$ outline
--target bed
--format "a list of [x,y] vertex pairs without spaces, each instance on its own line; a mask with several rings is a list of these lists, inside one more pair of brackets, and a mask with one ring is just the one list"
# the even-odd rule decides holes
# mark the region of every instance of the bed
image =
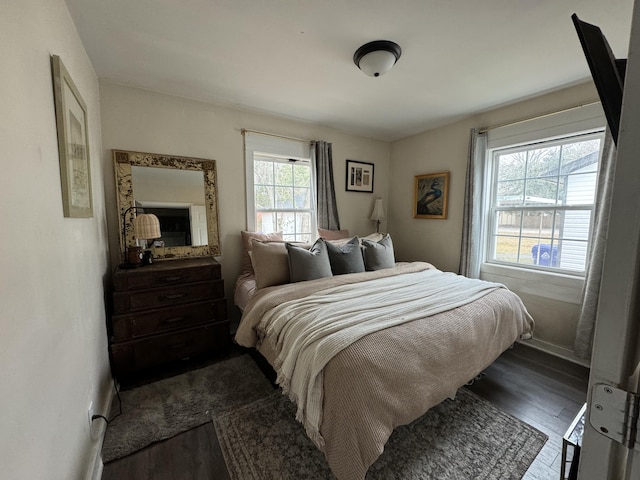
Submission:
[[297,418],[304,426],[308,436],[325,455],[332,471],[338,480],[363,480],[369,467],[378,458],[394,428],[411,422],[448,397],[454,397],[458,388],[475,377],[518,339],[532,335],[534,323],[519,297],[501,285],[462,277],[436,269],[433,265],[423,262],[401,263],[372,271],[329,276],[311,280],[257,287],[247,298],[235,339],[241,346],[256,348],[276,371],[278,383],[297,406]]

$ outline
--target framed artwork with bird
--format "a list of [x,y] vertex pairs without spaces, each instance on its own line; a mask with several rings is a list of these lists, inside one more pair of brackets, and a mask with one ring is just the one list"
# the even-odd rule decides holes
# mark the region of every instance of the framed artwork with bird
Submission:
[[415,176],[414,187],[414,192],[413,217],[423,219],[447,219],[447,213],[448,195],[450,172],[420,175]]

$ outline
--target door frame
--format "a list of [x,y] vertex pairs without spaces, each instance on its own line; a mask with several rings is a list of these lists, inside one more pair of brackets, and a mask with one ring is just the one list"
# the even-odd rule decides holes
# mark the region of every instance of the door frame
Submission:
[[640,86],[640,0],[636,0],[632,20],[631,35],[624,92],[611,211],[609,217],[609,227],[594,339],[586,414],[585,430],[580,458],[579,480],[627,479],[640,478],[640,461],[637,451],[628,449],[598,432],[588,421],[592,405],[591,394],[594,384],[603,383],[628,391],[637,392],[637,381],[632,377],[638,361],[639,344],[638,287],[640,243]]

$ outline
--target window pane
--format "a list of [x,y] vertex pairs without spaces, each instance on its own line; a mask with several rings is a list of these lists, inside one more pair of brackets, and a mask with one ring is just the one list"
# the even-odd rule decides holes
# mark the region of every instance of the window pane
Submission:
[[311,181],[311,170],[309,164],[300,164],[296,163],[293,170],[294,176],[294,185],[302,187],[310,187]]
[[527,178],[538,177],[557,176],[560,163],[560,146],[555,146],[551,147],[533,149],[528,152],[527,169]]
[[559,222],[557,235],[563,239],[588,241],[591,221],[591,210],[570,210],[558,215]]
[[549,241],[544,242],[542,239],[539,243],[532,244],[530,250],[533,264],[538,266],[551,267],[557,268],[559,266],[558,259],[558,246]]
[[[577,172],[566,176],[566,193],[565,204],[570,205],[588,205],[593,204],[595,200],[595,196],[597,180],[597,174],[594,170],[590,172]],[[586,166],[587,169],[594,167],[592,166]]]
[[275,202],[277,209],[289,209],[293,208],[293,188],[289,187],[276,187],[275,190],[276,201]]
[[305,241],[310,241],[311,227],[311,216],[310,212],[296,212],[297,233],[304,235],[304,239],[302,236],[298,240]]
[[274,188],[270,186],[265,186],[255,185],[255,205],[256,209],[272,209],[274,204]]
[[274,163],[275,171],[275,185],[287,185],[289,186],[293,185],[293,165],[288,163]]
[[273,212],[256,212],[256,231],[266,233],[272,233],[277,231],[276,214]]
[[498,182],[497,189],[496,206],[509,206],[522,205],[524,197],[524,180],[518,180],[516,181],[508,181]]
[[519,236],[523,214],[522,211],[499,211],[497,214],[497,219],[496,223],[497,229],[497,233],[501,235],[514,235]]
[[310,209],[311,205],[311,192],[309,188],[294,188],[294,207],[297,209]]
[[516,153],[502,154],[497,157],[498,165],[498,181],[517,179],[523,179],[525,176],[526,156],[526,152],[514,152]]
[[523,220],[523,235],[538,238],[551,238],[555,212],[552,210],[543,210],[539,211],[526,211]]
[[281,231],[287,235],[295,235],[296,231],[295,212],[277,212],[277,231]]
[[549,177],[551,178],[535,179],[530,179],[526,181],[525,202],[526,205],[554,205],[556,202],[558,188],[557,177]]
[[598,165],[600,152],[599,151],[601,143],[600,139],[595,140],[581,141],[565,145],[563,149],[562,166],[561,173],[566,185],[566,191],[563,197],[564,203],[568,205],[578,205],[593,204],[595,197]]
[[581,241],[563,240],[558,243],[559,263],[559,267],[563,269],[579,271],[584,271],[586,266],[586,262],[588,245],[588,241]]
[[571,165],[575,162],[591,164],[592,168],[597,169],[598,164],[601,141],[599,138],[584,141],[580,141],[569,143],[563,146],[562,157],[562,167],[563,171],[567,171],[567,167],[572,168]]
[[254,184],[273,185],[273,162],[269,161],[254,160]]
[[515,236],[495,236],[495,260],[509,262],[517,263],[519,254],[519,237]]

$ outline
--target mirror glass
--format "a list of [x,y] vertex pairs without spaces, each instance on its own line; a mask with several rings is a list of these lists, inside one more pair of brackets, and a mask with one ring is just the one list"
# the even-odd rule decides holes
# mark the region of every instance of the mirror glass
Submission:
[[211,160],[136,152],[114,150],[113,155],[115,167],[117,202],[120,219],[120,246],[123,253],[126,247],[136,245],[132,224],[136,213],[154,213],[159,219],[162,236],[151,246],[155,258],[163,259],[213,255],[221,255],[218,228],[217,188],[215,160]]
[[180,170],[152,167],[132,166],[131,171],[135,205],[142,208],[138,212],[150,213],[156,215],[159,219],[162,236],[156,243],[165,247],[182,246],[200,246],[208,244],[204,188],[204,175],[202,171],[186,170]]

